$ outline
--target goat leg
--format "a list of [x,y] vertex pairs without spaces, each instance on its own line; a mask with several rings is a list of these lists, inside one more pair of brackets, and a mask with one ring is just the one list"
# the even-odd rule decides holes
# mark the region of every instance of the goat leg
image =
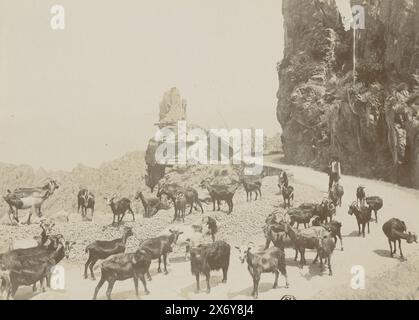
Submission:
[[227,281],[227,275],[228,267],[224,267],[222,268],[223,274],[223,278],[222,283],[226,283]]
[[97,295],[100,289],[103,285],[105,281],[105,276],[104,278],[103,274],[100,280],[95,289],[94,293],[93,300],[96,300],[97,299]]
[[91,273],[92,280],[96,280],[94,275],[93,268],[96,262],[97,262],[97,258],[96,260],[94,259],[92,259],[92,263],[91,261],[89,268]]
[[166,275],[168,274],[167,267],[167,253],[163,254],[163,256],[164,270],[164,274]]
[[128,209],[131,214],[133,218],[133,221],[135,221],[135,215],[132,209],[130,208]]
[[137,299],[139,297],[138,288],[138,276],[134,271],[133,280],[136,294]]
[[295,248],[295,254],[294,261],[297,261],[298,255],[298,250],[299,249]]
[[111,300],[111,293],[114,286],[116,280],[113,278],[109,279],[108,280],[108,287],[106,293],[107,299],[110,300]]
[[42,277],[40,280],[41,291],[44,292],[46,291],[45,284],[45,277]]
[[331,255],[329,255],[327,259],[328,263],[329,272],[329,276],[332,276],[333,275],[331,265]]
[[300,253],[301,257],[300,261],[300,265],[301,269],[306,263],[305,254],[305,248],[300,248]]
[[159,256],[158,261],[158,273],[159,273],[163,272],[161,270],[161,256]]
[[199,272],[197,272],[195,273],[196,281],[196,288],[195,293],[199,293],[200,289],[200,285],[199,283],[200,279]]
[[33,208],[32,207],[29,211],[28,218],[26,222],[27,225],[31,224],[30,223],[31,215],[32,217],[32,212]]
[[260,279],[260,275],[256,273],[255,273],[253,277],[254,288],[253,289],[253,296],[256,300],[258,297],[258,287]]
[[149,269],[147,269],[147,275],[148,281],[152,281],[152,278],[149,272]]
[[86,279],[88,278],[87,271],[88,268],[90,263],[91,263],[91,260],[90,255],[89,257],[86,263],[85,263],[84,278]]
[[150,294],[150,292],[147,288],[145,276],[144,274],[140,274],[139,277],[143,285],[144,289],[146,295]]
[[275,275],[275,278],[273,286],[273,289],[277,288],[278,283],[279,271],[277,270],[274,271]]
[[342,252],[344,250],[343,245],[342,235],[341,237],[340,233],[338,236],[340,241],[341,249]]
[[121,216],[120,214],[120,217],[118,221],[118,224],[119,226],[122,221],[126,213],[124,211],[124,214],[123,212]]
[[208,270],[205,274],[206,278],[206,284],[207,286],[206,293],[210,293],[211,288],[210,287],[210,273]]
[[177,218],[177,213],[178,211],[175,207],[175,211],[172,223],[174,223],[175,222]]
[[388,241],[390,248],[390,254],[392,258],[393,256],[393,251],[391,241],[389,238]]
[[400,255],[401,259],[405,259],[404,258],[401,247],[401,239],[398,239],[399,247]]

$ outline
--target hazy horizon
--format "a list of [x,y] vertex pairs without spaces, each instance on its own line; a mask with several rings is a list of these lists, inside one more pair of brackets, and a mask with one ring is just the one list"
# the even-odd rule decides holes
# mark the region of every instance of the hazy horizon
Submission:
[[[188,122],[209,128],[261,128],[270,136],[281,130],[276,118],[276,93],[278,86],[276,63],[281,60],[283,50],[282,1],[268,0],[257,2],[250,0],[211,1],[181,0],[127,0],[122,3],[115,0],[64,0],[60,1],[0,0],[0,163],[29,164],[36,168],[70,170],[80,163],[93,167],[122,156],[127,152],[146,149],[148,140],[156,131],[154,124],[158,121],[159,105],[165,91],[176,86],[187,103]],[[55,3],[65,7],[65,30],[51,30],[50,25],[50,9]]]

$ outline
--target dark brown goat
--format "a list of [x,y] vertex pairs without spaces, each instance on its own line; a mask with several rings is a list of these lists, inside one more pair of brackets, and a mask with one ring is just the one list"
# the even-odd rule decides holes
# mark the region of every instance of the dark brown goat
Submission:
[[86,217],[87,213],[87,209],[91,209],[91,213],[93,218],[95,203],[95,198],[93,194],[89,190],[85,189],[81,189],[78,194],[77,201],[78,199],[78,208],[77,212],[79,212],[81,208],[82,211],[82,213],[81,211],[83,217]]
[[[168,274],[167,267],[167,257],[168,253],[172,252],[172,245],[176,243],[178,239],[179,235],[183,233],[176,230],[169,230],[171,234],[169,235],[163,235],[153,238],[146,240],[140,244],[139,249],[149,252],[152,260],[158,259],[158,272],[161,273],[161,259],[163,256],[164,272],[166,274]],[[148,280],[151,281],[151,276],[148,269],[147,272]]]
[[[403,260],[404,258],[401,247],[401,239],[405,239],[409,244],[414,242],[417,243],[417,235],[411,232],[407,232],[407,228],[405,222],[396,218],[392,218],[384,223],[382,228],[384,233],[388,239],[388,241],[390,248],[390,253],[392,258],[396,251],[396,241],[398,241],[399,245],[400,256]],[[394,246],[394,252],[392,246],[392,241]]]
[[116,281],[123,281],[131,278],[134,280],[134,284],[137,298],[139,296],[138,289],[138,279],[140,279],[143,284],[145,293],[149,295],[149,292],[146,285],[145,274],[149,268],[151,263],[151,258],[149,253],[144,250],[139,249],[134,253],[121,253],[109,257],[101,263],[101,277],[95,289],[93,299],[96,300],[98,292],[106,280],[108,283],[108,287],[106,293],[107,298],[110,300],[112,290]]
[[246,192],[246,197],[247,201],[252,200],[252,193],[255,193],[255,200],[257,200],[259,194],[261,200],[262,196],[261,189],[262,182],[262,178],[258,176],[254,177],[255,176],[244,176],[241,180],[241,182]]
[[260,279],[262,273],[275,273],[275,278],[273,288],[277,288],[278,282],[279,272],[285,277],[285,287],[288,288],[289,286],[287,275],[286,268],[285,254],[283,249],[277,247],[273,247],[261,252],[255,253],[252,252],[253,244],[250,242],[248,246],[241,247],[235,247],[239,252],[239,258],[242,263],[247,262],[248,266],[248,270],[253,280],[253,288],[252,295],[255,299],[258,298],[258,288]]
[[283,198],[284,206],[284,208],[290,208],[291,206],[291,200],[294,201],[294,189],[293,187],[288,185],[289,186],[282,185],[282,189],[281,190]]
[[131,212],[133,219],[135,222],[135,218],[134,213],[131,207],[131,201],[127,198],[122,198],[116,202],[114,202],[114,197],[113,197],[109,199],[108,198],[104,198],[108,205],[110,206],[113,213],[113,225],[115,224],[115,220],[117,217],[117,224],[119,225],[127,212]]
[[378,211],[382,208],[383,204],[383,199],[377,196],[370,196],[365,198],[365,201],[370,208],[374,211],[375,215],[375,220],[377,224],[378,222],[378,215],[377,217]]
[[337,206],[341,207],[342,202],[342,198],[344,194],[344,191],[343,186],[342,186],[337,182],[335,182],[332,187],[329,191],[329,198],[333,203],[335,206],[336,208]]
[[361,226],[362,228],[362,234],[364,238],[365,236],[365,227],[367,224],[368,228],[368,235],[370,232],[370,228],[369,223],[371,219],[371,215],[372,209],[369,207],[358,207],[354,201],[350,206],[349,209],[348,214],[351,215],[355,215],[357,222],[359,231],[359,235],[361,235]]
[[331,233],[331,235],[334,239],[336,245],[337,241],[338,237],[339,238],[341,247],[341,251],[343,251],[343,245],[341,232],[342,224],[339,222],[335,220],[327,223],[321,223],[319,217],[316,217],[312,222],[312,226],[321,226]]
[[144,208],[144,217],[151,217],[155,215],[159,210],[167,208],[158,197],[154,198],[146,199],[143,194],[142,192],[137,192],[135,197],[135,201],[136,200],[140,199],[142,204]]
[[115,254],[124,253],[126,248],[126,243],[128,238],[133,235],[132,228],[130,227],[124,227],[122,237],[112,240],[106,241],[102,240],[98,240],[93,242],[86,247],[85,252],[89,254],[88,259],[85,264],[84,277],[86,279],[88,278],[87,271],[88,267],[90,267],[91,276],[94,281],[95,279],[93,268],[96,262],[100,259],[105,259],[110,256]]
[[192,274],[196,276],[196,292],[200,292],[199,280],[200,274],[205,275],[206,279],[207,288],[206,292],[209,293],[210,291],[210,271],[215,270],[222,270],[223,274],[223,278],[222,283],[227,283],[227,274],[229,266],[230,258],[230,245],[223,241],[217,241],[210,244],[204,244],[197,247],[192,248],[190,252],[191,270]]
[[311,210],[307,210],[299,208],[295,208],[297,209],[291,209],[287,212],[290,217],[290,225],[293,226],[296,222],[297,224],[297,228],[298,230],[300,224],[303,224],[306,229],[308,225],[309,226],[310,221],[313,216],[313,212]]
[[163,194],[167,195],[170,200],[174,203],[175,203],[175,199],[177,194],[180,192],[184,193],[186,198],[186,202],[190,205],[190,209],[189,214],[191,214],[193,209],[193,205],[198,205],[201,210],[201,213],[205,212],[204,211],[202,206],[201,201],[199,198],[198,193],[194,188],[190,187],[185,188],[177,184],[173,183],[174,184],[164,184],[159,187],[159,189],[157,193],[157,197],[160,198]]
[[357,205],[362,206],[366,205],[365,204],[365,198],[366,196],[365,191],[365,187],[360,185],[361,186],[358,186],[356,191]]
[[208,191],[213,203],[213,211],[215,211],[215,202],[217,202],[218,207],[218,211],[220,211],[220,205],[221,201],[225,201],[228,206],[228,213],[230,214],[233,210],[233,198],[236,191],[239,185],[240,184],[232,185],[211,185],[208,180],[204,180],[200,183],[201,187],[205,187]]

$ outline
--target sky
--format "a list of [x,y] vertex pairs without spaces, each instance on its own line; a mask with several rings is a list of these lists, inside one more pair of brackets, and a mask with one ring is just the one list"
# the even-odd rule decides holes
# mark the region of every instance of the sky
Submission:
[[[69,170],[79,163],[95,167],[133,150],[145,150],[149,138],[155,134],[160,102],[165,91],[176,86],[187,103],[188,122],[210,128],[261,128],[270,136],[281,130],[276,118],[276,93],[279,87],[275,64],[281,60],[283,51],[283,25],[280,0],[134,0],[38,0],[0,0],[0,162],[31,165],[37,167]],[[54,4],[61,4],[65,10],[65,30],[53,30],[49,24],[53,15],[49,12]]]

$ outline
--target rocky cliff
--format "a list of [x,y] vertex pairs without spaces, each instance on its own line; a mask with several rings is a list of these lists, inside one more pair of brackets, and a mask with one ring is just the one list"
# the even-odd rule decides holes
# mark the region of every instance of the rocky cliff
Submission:
[[[323,169],[332,153],[340,157],[344,173],[383,179],[419,188],[419,0],[394,0],[350,1],[346,5],[362,5],[365,11],[365,29],[349,30],[343,24],[342,13],[335,2],[345,0],[283,0],[284,32],[285,39],[284,58],[277,66],[279,81],[277,116],[283,130],[282,139],[285,159],[289,162]],[[355,64],[355,75],[352,69]]]

